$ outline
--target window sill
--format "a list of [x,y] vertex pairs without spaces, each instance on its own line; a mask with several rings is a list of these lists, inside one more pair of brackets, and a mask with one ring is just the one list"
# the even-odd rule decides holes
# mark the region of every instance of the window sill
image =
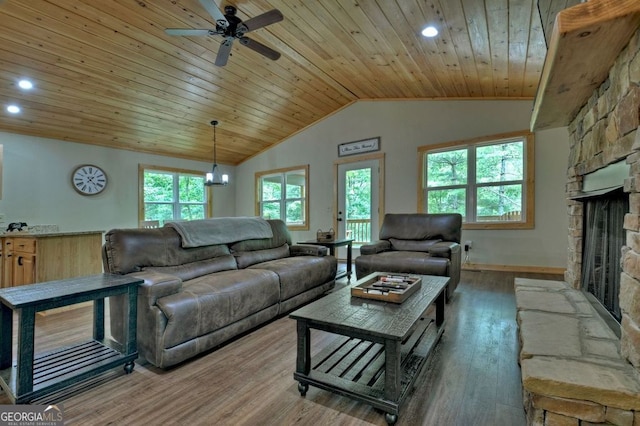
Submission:
[[464,230],[469,230],[476,229],[480,230],[487,229],[502,229],[506,230],[519,229],[534,229],[534,223],[520,222],[506,223],[508,222],[496,223],[463,223],[462,228]]

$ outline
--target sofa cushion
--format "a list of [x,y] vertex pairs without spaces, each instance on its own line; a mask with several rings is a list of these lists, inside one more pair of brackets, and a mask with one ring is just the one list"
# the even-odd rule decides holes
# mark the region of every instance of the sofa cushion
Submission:
[[289,255],[289,245],[285,243],[285,244],[279,247],[275,248],[260,250],[234,253],[238,268],[243,269],[255,264],[281,258],[288,257]]
[[383,221],[379,236],[379,240],[386,240],[392,238],[410,240],[427,240],[440,239],[444,241],[449,241],[460,242],[461,234],[462,216],[459,214],[448,213],[438,214],[414,213],[408,213],[406,214],[386,214]]
[[358,274],[359,278],[367,274],[375,272],[385,272],[404,273],[428,275],[447,276],[450,262],[449,259],[441,257],[433,257],[424,252],[396,251],[389,251],[372,255],[365,255],[359,256],[356,260],[356,266],[363,272]]
[[233,253],[234,252],[255,251],[280,247],[285,244],[291,245],[292,241],[288,230],[285,223],[280,220],[268,220],[272,230],[273,236],[272,238],[255,239],[246,240],[235,243],[229,247]]
[[237,264],[233,255],[226,255],[218,257],[176,266],[150,267],[143,268],[144,271],[152,271],[175,276],[184,281],[186,281],[205,275],[221,271],[237,269]]
[[168,348],[219,329],[275,304],[279,301],[280,289],[278,275],[268,270],[250,269],[225,271],[210,275],[200,277],[183,284],[182,292],[158,299],[157,305],[167,318],[167,322],[163,342],[164,348]]
[[435,244],[443,240],[440,239],[424,240],[407,240],[392,238],[390,238],[391,248],[393,250],[415,251],[422,252],[428,252],[431,247]]
[[335,278],[337,267],[337,259],[333,256],[295,256],[274,260],[253,265],[249,269],[264,269],[275,272],[279,276],[281,288],[281,300],[285,300],[325,283],[329,282]]
[[117,229],[111,230],[105,234],[105,243],[103,249],[103,261],[105,272],[123,274],[141,271],[144,267],[157,266],[174,266],[231,254],[227,245],[216,245],[193,248],[182,248],[179,236],[173,228],[154,228],[152,229]]

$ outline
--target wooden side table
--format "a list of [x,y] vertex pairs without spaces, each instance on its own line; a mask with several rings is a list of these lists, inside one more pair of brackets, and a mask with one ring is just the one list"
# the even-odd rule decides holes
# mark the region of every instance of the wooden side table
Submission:
[[[56,391],[124,363],[125,372],[130,373],[134,367],[134,360],[138,357],[136,328],[137,324],[137,287],[143,280],[118,275],[101,274],[96,275],[0,289],[0,385],[14,403],[23,403]],[[37,312],[89,301],[94,301],[93,340],[38,355],[34,354],[35,316]],[[123,294],[128,296],[128,319],[124,322],[126,342],[122,345],[104,337],[104,298]],[[13,312],[18,315],[17,358],[14,365],[12,357],[13,335]]]
[[352,247],[353,239],[336,239],[338,240],[324,242],[324,241],[313,240],[303,241],[299,242],[299,244],[307,244],[323,246],[328,248],[330,255],[335,257],[336,247],[347,246],[347,257],[346,272],[340,272],[336,275],[336,279],[342,278],[346,276],[349,282],[352,272]]

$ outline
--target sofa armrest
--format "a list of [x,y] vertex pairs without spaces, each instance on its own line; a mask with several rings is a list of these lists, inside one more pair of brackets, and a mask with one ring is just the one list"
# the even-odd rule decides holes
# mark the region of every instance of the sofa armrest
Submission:
[[176,276],[153,271],[144,271],[128,274],[134,277],[145,280],[144,282],[138,286],[138,297],[145,301],[148,306],[154,306],[157,300],[158,299],[173,294],[178,293],[182,288],[182,280]]
[[456,288],[460,281],[461,273],[461,269],[462,251],[459,243],[445,241],[434,244],[429,250],[430,255],[434,257],[441,257],[448,258],[450,262],[447,274],[450,278],[446,293],[448,301],[451,298]]
[[360,246],[360,255],[367,255],[374,254],[390,250],[391,248],[391,243],[387,240],[381,240],[365,245]]
[[429,247],[428,251],[431,256],[436,257],[440,257],[451,258],[452,254],[460,251],[460,245],[455,242],[451,242],[444,241],[433,244]]
[[328,251],[327,247],[315,245],[305,244],[294,245],[290,246],[290,256],[300,256],[304,255],[317,256],[327,256]]
[[[182,280],[175,276],[153,271],[142,271],[140,272],[134,272],[126,275],[144,280],[144,282],[138,286],[137,317],[138,321],[138,330],[145,330],[145,333],[138,332],[138,342],[145,342],[156,338],[153,333],[147,333],[148,330],[153,330],[157,321],[151,318],[155,315],[163,315],[155,304],[158,299],[165,296],[179,292],[182,287]],[[128,325],[123,320],[128,318],[126,308],[128,303],[126,295],[111,296],[109,301],[111,334],[114,340],[122,344],[126,343],[126,330],[128,330]]]

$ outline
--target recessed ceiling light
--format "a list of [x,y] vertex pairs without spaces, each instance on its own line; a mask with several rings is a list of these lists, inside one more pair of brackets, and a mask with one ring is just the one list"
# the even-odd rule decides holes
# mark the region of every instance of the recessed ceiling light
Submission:
[[18,82],[18,86],[23,89],[25,90],[29,90],[33,88],[33,83],[30,81],[26,79],[23,79]]
[[427,26],[421,32],[423,36],[428,37],[434,37],[438,34],[438,30],[433,26]]
[[6,109],[9,113],[14,114],[16,114],[20,112],[22,110],[16,105],[8,105]]

